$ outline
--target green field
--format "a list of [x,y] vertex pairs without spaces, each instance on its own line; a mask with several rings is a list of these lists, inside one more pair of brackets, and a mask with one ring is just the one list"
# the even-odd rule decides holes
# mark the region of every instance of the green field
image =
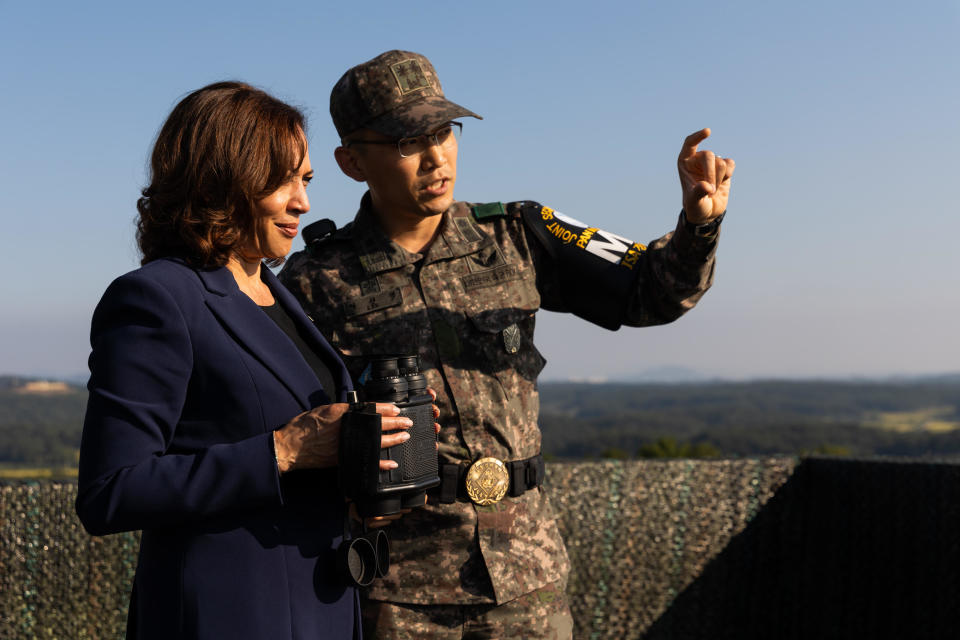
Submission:
[[75,479],[78,471],[76,467],[37,467],[0,465],[0,480],[24,480],[47,479]]

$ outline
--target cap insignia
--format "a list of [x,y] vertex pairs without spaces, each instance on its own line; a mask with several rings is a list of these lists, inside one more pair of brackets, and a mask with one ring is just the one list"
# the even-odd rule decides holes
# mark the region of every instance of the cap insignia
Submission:
[[430,84],[418,60],[412,59],[408,59],[391,65],[391,69],[396,79],[402,95],[415,91],[429,87]]

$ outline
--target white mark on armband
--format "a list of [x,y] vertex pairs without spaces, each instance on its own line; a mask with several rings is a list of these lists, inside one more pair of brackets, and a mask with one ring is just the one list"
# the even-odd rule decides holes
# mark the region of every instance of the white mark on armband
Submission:
[[[573,231],[574,237],[578,236],[576,244],[579,248],[591,253],[604,260],[619,265],[629,253],[631,259],[625,266],[631,270],[639,254],[646,250],[646,247],[627,238],[593,227],[589,227],[581,221],[544,207],[544,211],[549,211],[551,217],[563,222],[572,227],[579,227],[581,231]],[[555,235],[560,236],[557,231],[548,227]],[[569,243],[570,239],[560,237],[565,243]],[[544,219],[549,219],[545,214]]]
[[615,264],[619,263],[629,248],[633,245],[633,241],[617,235],[598,229],[592,236],[586,245],[585,250],[603,259]]

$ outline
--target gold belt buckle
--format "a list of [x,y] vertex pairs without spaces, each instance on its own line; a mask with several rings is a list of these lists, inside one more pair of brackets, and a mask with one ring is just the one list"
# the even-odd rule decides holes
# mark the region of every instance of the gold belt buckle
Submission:
[[465,480],[466,490],[471,500],[477,505],[484,506],[497,503],[504,497],[509,487],[509,473],[504,463],[499,459],[492,457],[484,457],[475,461],[468,470]]

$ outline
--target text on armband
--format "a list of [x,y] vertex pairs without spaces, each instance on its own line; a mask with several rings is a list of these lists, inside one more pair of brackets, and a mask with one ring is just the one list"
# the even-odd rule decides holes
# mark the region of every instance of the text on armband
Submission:
[[559,239],[565,244],[569,244],[574,240],[578,238],[578,234],[565,228],[556,221],[546,227],[546,229]]
[[627,251],[622,260],[620,265],[632,270],[638,261],[640,257],[646,250],[646,246],[640,243],[634,243]]

